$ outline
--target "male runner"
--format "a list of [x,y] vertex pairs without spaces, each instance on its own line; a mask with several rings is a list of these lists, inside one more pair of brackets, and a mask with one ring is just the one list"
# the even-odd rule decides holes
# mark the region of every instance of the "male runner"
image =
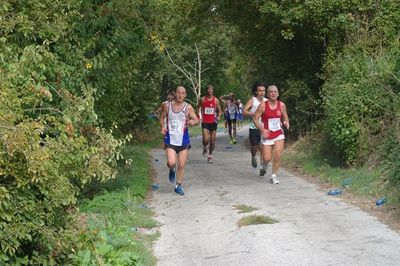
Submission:
[[203,156],[206,157],[209,163],[213,163],[212,153],[213,153],[215,146],[216,136],[217,124],[221,117],[222,112],[221,107],[219,100],[213,95],[214,89],[213,85],[207,85],[207,95],[201,98],[199,104],[199,113],[201,114],[202,122],[203,151]]
[[227,121],[228,123],[228,129],[230,141],[230,144],[236,144],[236,113],[238,108],[234,93],[230,93],[228,96],[228,98],[226,101],[226,105],[228,112],[228,117]]
[[[256,126],[250,117],[249,132],[249,138],[251,146],[250,150],[251,152],[251,164],[253,168],[257,168],[257,158],[256,160],[257,151],[260,151],[260,166],[261,164],[260,172],[260,176],[264,176],[267,170],[262,167],[264,167],[263,163],[261,145],[260,147],[261,137],[260,130]],[[255,113],[260,103],[267,101],[265,97],[266,90],[267,86],[266,83],[255,83],[252,89],[253,96],[249,99],[244,108],[243,115],[252,117]]]
[[237,101],[238,108],[237,113],[237,128],[238,130],[243,127],[243,112],[244,108],[243,104],[239,98]]
[[[170,170],[169,173],[169,179],[171,183],[174,183],[176,178],[176,183],[174,191],[178,194],[183,196],[184,194],[182,185],[184,177],[185,164],[188,156],[188,151],[190,148],[190,140],[188,130],[188,126],[198,125],[199,121],[192,106],[184,101],[186,97],[186,89],[182,86],[177,86],[175,93],[175,99],[163,105],[159,121],[161,129],[161,134],[164,135],[164,140],[166,151],[167,161],[167,165]],[[164,124],[164,118],[166,118],[166,127]],[[176,173],[176,165],[177,167],[177,176]]]

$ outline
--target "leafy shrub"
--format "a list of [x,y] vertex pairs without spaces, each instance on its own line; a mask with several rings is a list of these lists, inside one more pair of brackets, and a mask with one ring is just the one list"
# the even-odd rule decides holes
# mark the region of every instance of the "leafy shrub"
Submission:
[[371,53],[360,43],[359,46],[348,47],[343,54],[332,60],[327,64],[327,74],[326,78],[327,82],[324,84],[322,93],[324,102],[324,107],[326,115],[326,127],[327,133],[332,141],[338,147],[346,162],[351,164],[364,162],[378,144],[385,131],[392,126],[398,96],[395,92],[392,84],[393,76],[396,66],[396,55],[387,50],[387,52],[375,55]]
[[[0,68],[0,246],[0,264],[28,264],[32,265],[63,264],[72,248],[77,244],[72,226],[76,200],[82,187],[94,180],[105,181],[114,178],[116,162],[120,155],[119,150],[123,142],[114,138],[110,133],[98,126],[97,116],[94,111],[94,89],[88,85],[87,78],[89,70],[85,65],[84,50],[80,49],[68,31],[78,17],[79,6],[75,0],[62,2],[44,1],[6,1],[1,7]],[[48,23],[49,19],[55,23]]]

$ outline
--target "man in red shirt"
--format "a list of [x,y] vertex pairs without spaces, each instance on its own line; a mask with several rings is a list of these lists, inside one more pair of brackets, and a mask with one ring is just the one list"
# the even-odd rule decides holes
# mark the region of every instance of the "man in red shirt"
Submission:
[[[278,88],[274,85],[272,85],[267,88],[268,101],[260,103],[253,117],[253,121],[255,125],[260,131],[262,138],[262,149],[264,169],[268,169],[266,167],[271,158],[273,152],[273,156],[272,174],[270,178],[271,183],[275,184],[279,184],[277,177],[277,172],[280,165],[280,160],[284,147],[284,141],[285,137],[283,132],[282,125],[289,129],[289,120],[285,104],[278,100],[279,93]],[[260,117],[263,124],[260,123]]]
[[202,126],[203,148],[203,156],[206,157],[209,163],[213,163],[212,154],[215,147],[216,136],[217,124],[221,117],[222,112],[221,107],[219,100],[213,95],[214,89],[213,85],[207,85],[207,95],[201,98],[198,106],[200,115],[202,120]]

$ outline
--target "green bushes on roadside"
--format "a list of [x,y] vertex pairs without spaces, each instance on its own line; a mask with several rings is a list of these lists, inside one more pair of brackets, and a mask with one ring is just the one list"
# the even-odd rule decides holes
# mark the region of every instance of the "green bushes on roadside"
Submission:
[[398,119],[395,115],[399,108],[399,101],[398,82],[396,85],[396,77],[400,77],[400,69],[397,64],[398,56],[394,49],[385,49],[385,53],[373,54],[361,46],[351,46],[346,49],[344,53],[327,64],[327,81],[324,85],[322,92],[326,117],[326,132],[344,157],[345,161],[350,164],[355,164],[365,162],[387,134],[388,130],[394,127]]
[[68,255],[76,244],[76,231],[73,226],[76,209],[76,201],[82,187],[94,180],[103,182],[116,176],[115,167],[123,141],[117,140],[107,131],[98,126],[97,116],[94,111],[94,89],[86,82],[89,70],[84,53],[70,34],[71,27],[79,17],[79,6],[77,1],[6,1],[0,6],[0,43],[1,47],[0,52],[0,265],[47,265],[62,264],[68,260]]

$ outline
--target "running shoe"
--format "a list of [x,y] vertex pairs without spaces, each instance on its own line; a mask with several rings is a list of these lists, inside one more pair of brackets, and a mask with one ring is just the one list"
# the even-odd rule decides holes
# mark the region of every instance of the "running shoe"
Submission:
[[266,173],[266,168],[262,166],[260,167],[259,176],[264,176]]
[[237,142],[235,138],[233,141],[233,144],[236,144]]
[[231,138],[230,143],[231,145],[235,143],[234,142]]
[[181,184],[178,184],[175,188],[174,190],[176,194],[183,196],[184,194],[184,192]]
[[277,180],[277,175],[276,174],[272,174],[270,180],[272,184],[279,184],[279,180]]
[[176,174],[175,168],[171,168],[173,169],[170,169],[169,174],[169,180],[172,184],[173,183],[175,182]]
[[251,164],[253,168],[257,168],[257,161],[256,157],[252,157],[251,162]]
[[209,164],[210,163],[213,163],[212,156],[208,156],[207,160]]

